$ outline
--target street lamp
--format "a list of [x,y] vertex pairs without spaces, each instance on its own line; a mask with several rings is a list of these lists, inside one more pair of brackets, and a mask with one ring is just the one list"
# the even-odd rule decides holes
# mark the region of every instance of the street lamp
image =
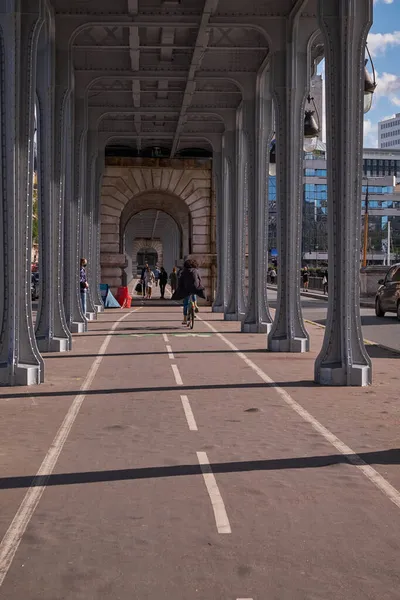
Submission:
[[310,107],[305,110],[304,123],[304,141],[303,148],[306,153],[311,153],[315,151],[317,147],[318,141],[318,136],[320,132],[320,128],[319,117],[314,100],[315,99],[308,94],[307,102]]
[[[366,47],[368,57],[365,61],[364,72],[364,114],[370,111],[372,105],[373,95],[377,86],[376,79],[375,70],[371,55],[368,48],[368,44]],[[372,75],[368,72],[367,65],[370,60],[372,71]]]
[[269,158],[269,175],[272,176],[276,176],[276,143],[275,134],[274,136],[270,143]]

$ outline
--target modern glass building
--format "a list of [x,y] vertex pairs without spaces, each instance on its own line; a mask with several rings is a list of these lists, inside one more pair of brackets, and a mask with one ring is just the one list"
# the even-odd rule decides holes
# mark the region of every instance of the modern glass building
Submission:
[[[362,213],[366,208],[366,196],[368,200],[368,251],[367,256],[369,264],[381,264],[385,262],[387,254],[388,232],[388,221],[391,226],[391,246],[392,260],[400,260],[400,151],[390,151],[378,149],[365,149],[364,153],[363,170],[364,174],[362,190]],[[327,188],[326,149],[324,144],[320,143],[317,152],[313,154],[306,154],[304,160],[304,188],[302,250],[304,263],[315,265],[326,262],[328,258],[327,231]],[[277,245],[276,234],[276,184],[275,177],[269,177],[269,235],[270,257]]]

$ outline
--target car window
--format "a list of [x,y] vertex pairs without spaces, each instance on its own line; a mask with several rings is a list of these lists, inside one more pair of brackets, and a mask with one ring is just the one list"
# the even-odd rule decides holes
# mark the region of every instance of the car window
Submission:
[[398,267],[392,267],[388,272],[385,279],[385,283],[389,283],[392,282],[394,273],[396,272],[397,268]]
[[397,268],[392,277],[392,281],[396,282],[400,282],[400,267],[397,267]]

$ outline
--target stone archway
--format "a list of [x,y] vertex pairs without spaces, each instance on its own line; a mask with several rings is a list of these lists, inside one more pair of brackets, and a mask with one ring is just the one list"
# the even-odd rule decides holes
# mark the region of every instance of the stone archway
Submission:
[[160,265],[163,261],[163,246],[161,241],[155,239],[150,242],[146,239],[136,238],[133,242],[131,250],[132,268],[133,278],[138,271],[137,255],[141,251],[148,251],[152,250],[155,252],[157,259],[157,263]]
[[127,264],[124,245],[124,232],[131,218],[138,212],[150,209],[160,210],[170,215],[175,221],[181,232],[182,246],[180,254],[182,259],[189,255],[197,259],[201,267],[201,272],[205,285],[211,287],[211,266],[215,258],[212,252],[212,241],[215,235],[214,215],[212,214],[211,163],[210,159],[152,159],[107,157],[101,192],[101,259],[102,281],[114,289],[120,285],[124,269]]

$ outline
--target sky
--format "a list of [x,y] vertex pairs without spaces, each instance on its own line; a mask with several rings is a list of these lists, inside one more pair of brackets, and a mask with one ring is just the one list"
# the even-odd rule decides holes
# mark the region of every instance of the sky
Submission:
[[378,121],[391,117],[396,113],[400,113],[400,0],[374,0],[374,21],[368,37],[368,46],[372,56],[377,76],[377,88],[374,95],[373,104],[370,112],[365,115],[364,124],[364,147],[378,147]]

